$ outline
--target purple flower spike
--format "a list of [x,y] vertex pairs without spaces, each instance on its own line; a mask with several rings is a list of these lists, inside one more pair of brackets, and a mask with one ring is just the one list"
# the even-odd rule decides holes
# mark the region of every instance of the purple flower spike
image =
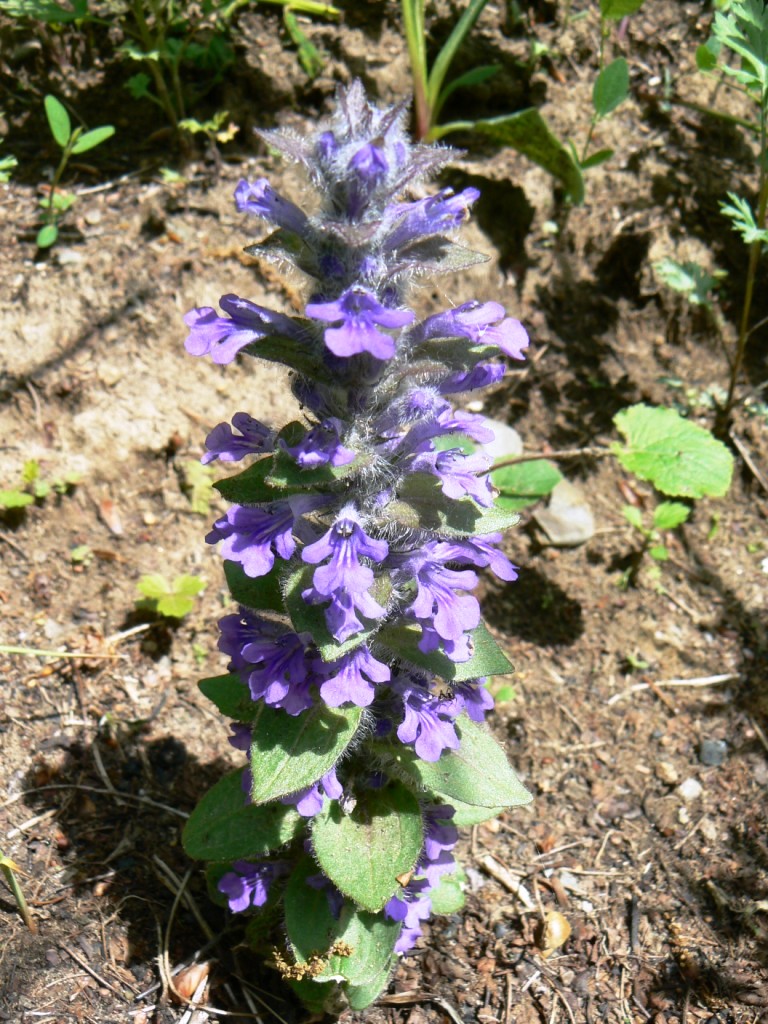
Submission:
[[245,752],[249,751],[251,743],[252,733],[250,726],[240,723],[232,723],[230,727],[232,732],[228,740],[231,746],[236,749]]
[[315,784],[289,796],[281,798],[281,802],[285,804],[294,805],[299,814],[303,817],[313,817],[323,809],[325,798],[338,800],[343,795],[343,788],[337,778],[335,769],[332,769]]
[[435,804],[423,807],[424,826],[425,824],[424,859],[432,861],[437,860],[441,852],[452,850],[458,840],[458,828],[450,822],[455,814],[455,808],[448,804]]
[[248,662],[242,655],[243,648],[249,644],[278,636],[279,629],[275,624],[257,616],[249,609],[241,607],[239,613],[226,616],[219,620],[220,637],[218,643],[219,650],[230,656],[229,670],[235,672],[247,666]]
[[218,884],[218,890],[226,896],[231,912],[243,912],[252,906],[257,907],[263,906],[268,898],[270,886],[276,877],[284,872],[284,865],[279,862],[268,862],[256,864],[241,860],[233,862],[233,870],[223,875]]
[[446,378],[437,386],[441,394],[448,394],[466,392],[487,387],[499,382],[505,376],[506,368],[502,363],[479,363],[469,371],[459,371]]
[[494,698],[486,687],[484,677],[476,680],[453,684],[453,698],[458,714],[463,710],[472,721],[479,723],[484,722],[486,713],[494,708]]
[[523,352],[528,347],[529,338],[521,323],[514,319],[504,317],[505,310],[500,304],[493,302],[484,303],[468,302],[450,311],[427,318],[415,331],[416,340],[423,341],[433,338],[457,338],[466,337],[474,345],[496,346],[508,357],[520,360],[524,358]]
[[436,551],[442,560],[470,564],[480,567],[488,567],[499,578],[507,582],[518,580],[517,567],[512,564],[504,553],[494,546],[502,541],[501,534],[496,533],[479,537],[441,543],[436,546]]
[[385,906],[384,912],[390,919],[403,922],[403,926],[394,949],[396,953],[404,954],[411,950],[421,935],[421,922],[429,918],[431,911],[431,900],[428,894],[430,885],[427,879],[417,879],[410,882],[399,895],[393,896]]
[[229,424],[225,423],[218,424],[208,435],[205,442],[207,451],[200,460],[204,465],[218,459],[224,462],[238,461],[247,455],[264,453],[272,450],[270,439],[272,430],[246,413],[238,412],[232,417],[232,425],[241,433],[235,434]]
[[367,707],[372,703],[375,696],[375,683],[387,682],[391,676],[390,668],[373,657],[366,646],[360,646],[350,653],[335,661],[321,667],[331,674],[320,686],[320,696],[329,707],[338,707],[346,703],[351,703],[361,707]]
[[376,329],[378,325],[388,329],[399,328],[414,321],[413,311],[387,308],[370,292],[361,288],[349,288],[338,299],[331,301],[312,301],[305,307],[308,317],[340,326],[327,328],[324,333],[325,344],[334,355],[345,357],[366,352],[380,360],[390,359],[395,354],[395,341],[389,336]]
[[430,473],[439,479],[442,491],[448,498],[459,499],[469,495],[482,507],[491,507],[493,503],[493,489],[487,476],[481,474],[489,468],[492,460],[481,453],[465,454],[460,449],[451,449],[446,451],[419,453],[410,465],[413,471]]
[[480,196],[479,190],[470,187],[455,195],[451,189],[445,189],[436,195],[410,203],[397,204],[390,210],[394,226],[383,242],[387,249],[399,249],[415,239],[428,237],[458,228],[469,216],[469,209]]
[[381,563],[388,553],[388,542],[369,537],[362,529],[358,515],[353,506],[347,506],[341,510],[332,528],[318,541],[303,548],[302,558],[306,563],[317,564],[329,558],[327,565],[322,565],[313,573],[313,586],[304,591],[302,597],[311,603],[321,603],[330,598],[332,603],[326,611],[326,620],[333,635],[340,643],[364,628],[356,613],[375,619],[384,615],[385,611],[368,592],[374,581],[374,574],[370,567],[360,563],[359,558],[366,557]]
[[414,680],[410,683],[399,680],[393,684],[393,688],[402,696],[404,713],[403,721],[397,728],[398,739],[405,744],[413,744],[417,756],[426,762],[437,762],[444,749],[459,750],[460,742],[455,730],[453,709],[451,702],[442,700],[429,693],[426,687]]
[[296,335],[296,328],[291,319],[285,315],[271,311],[232,294],[227,294],[220,299],[220,306],[230,317],[219,317],[213,307],[202,307],[194,309],[185,315],[184,322],[191,329],[185,343],[186,351],[195,356],[210,355],[214,363],[222,365],[232,362],[241,349],[270,335],[280,334],[292,337]]
[[235,201],[239,211],[253,213],[279,227],[299,235],[304,235],[309,219],[295,204],[283,197],[274,190],[265,177],[253,183],[241,179],[235,190]]
[[301,468],[309,469],[328,464],[334,467],[345,466],[355,459],[357,453],[341,445],[340,434],[344,424],[337,418],[331,417],[311,429],[297,445],[290,447],[283,441],[279,442],[282,448],[293,457]]
[[459,594],[455,591],[470,591],[478,584],[477,574],[470,570],[459,571],[447,568],[440,560],[441,549],[435,544],[427,544],[423,549],[406,560],[403,568],[408,577],[415,577],[417,588],[417,597],[406,609],[407,613],[435,630],[441,638],[451,641],[458,641],[464,633],[475,628],[480,622],[480,609],[476,598],[470,594]]
[[295,496],[284,501],[274,502],[262,507],[231,506],[223,517],[215,522],[212,530],[206,537],[206,541],[211,544],[222,542],[220,552],[224,558],[240,563],[246,575],[255,579],[272,571],[276,555],[288,560],[295,552],[296,542],[293,536],[295,521],[306,512],[317,507],[320,499],[307,496]]
[[249,667],[256,666],[249,672],[247,679],[252,698],[256,701],[261,699],[269,706],[282,708],[293,717],[312,706],[313,701],[309,691],[313,680],[309,672],[310,665],[306,653],[306,644],[298,634],[289,632],[275,638],[249,643],[243,649],[242,655]]

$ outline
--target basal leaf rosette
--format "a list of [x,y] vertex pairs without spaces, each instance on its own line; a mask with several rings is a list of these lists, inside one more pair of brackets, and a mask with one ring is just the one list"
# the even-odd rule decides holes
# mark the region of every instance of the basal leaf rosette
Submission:
[[310,279],[304,317],[287,316],[231,294],[187,314],[187,350],[224,366],[237,358],[258,356],[286,365],[304,416],[279,430],[243,410],[208,433],[204,463],[240,464],[215,486],[228,505],[205,538],[219,550],[236,609],[220,620],[219,648],[228,659],[227,673],[202,681],[201,690],[233,724],[231,742],[248,763],[213,787],[194,811],[183,834],[188,854],[213,862],[209,878],[234,912],[281,907],[287,944],[275,957],[303,999],[316,1009],[363,1008],[382,990],[398,957],[412,949],[431,913],[452,913],[461,905],[462,874],[453,856],[459,825],[479,822],[531,799],[483,722],[493,704],[486,678],[513,668],[484,624],[474,591],[483,568],[512,583],[518,572],[501,549],[501,533],[517,516],[498,506],[481,446],[494,436],[483,418],[460,409],[461,397],[501,381],[506,359],[521,360],[528,341],[524,329],[496,302],[470,302],[420,320],[408,292],[418,273],[455,270],[481,259],[451,239],[479,195],[474,188],[411,199],[407,189],[451,159],[448,149],[411,144],[405,132],[405,106],[378,109],[355,83],[339,91],[337,113],[313,135],[263,132],[268,143],[305,166],[322,200],[316,212],[308,214],[262,179],[237,185],[236,206],[274,228],[258,252],[293,264]]

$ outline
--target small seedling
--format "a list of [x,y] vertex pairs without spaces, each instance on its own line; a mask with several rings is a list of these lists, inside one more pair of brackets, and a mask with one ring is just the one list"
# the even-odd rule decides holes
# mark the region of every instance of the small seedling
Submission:
[[75,195],[58,191],[58,186],[71,156],[81,154],[97,146],[112,136],[115,130],[113,126],[101,126],[85,132],[81,127],[72,128],[70,118],[66,109],[57,98],[49,94],[44,99],[45,112],[53,138],[62,150],[62,154],[51,184],[48,197],[41,200],[43,212],[43,225],[38,232],[35,243],[42,249],[52,246],[58,238],[58,226],[61,218],[77,199]]
[[36,923],[31,916],[22,890],[16,877],[16,873],[20,873],[20,869],[16,863],[0,851],[0,870],[5,878],[17,905],[22,919],[32,933],[37,933]]
[[18,164],[18,160],[14,155],[9,155],[4,157],[0,157],[0,183],[6,183],[10,180],[11,172]]
[[692,305],[701,306],[709,310],[713,309],[713,296],[723,279],[727,276],[727,272],[717,269],[710,273],[699,264],[693,261],[679,262],[668,257],[653,263],[653,269],[661,282],[672,290],[681,295]]
[[172,584],[161,574],[142,575],[137,584],[137,589],[144,597],[136,602],[137,609],[153,612],[167,618],[183,619],[193,608],[195,603],[194,598],[205,589],[205,582],[198,577],[185,574],[175,577]]
[[90,565],[94,557],[92,549],[86,544],[82,544],[75,547],[70,550],[70,559],[75,571],[80,572],[85,568]]
[[36,459],[25,461],[22,471],[20,484],[15,488],[0,491],[0,509],[8,510],[20,508],[30,505],[37,501],[42,503],[52,491],[58,494],[65,494],[79,482],[80,474],[72,472],[48,481],[41,478],[41,467]]
[[189,499],[192,512],[198,515],[205,516],[209,514],[211,501],[214,496],[213,485],[214,474],[211,469],[196,460],[187,460],[181,468],[182,480],[182,488]]

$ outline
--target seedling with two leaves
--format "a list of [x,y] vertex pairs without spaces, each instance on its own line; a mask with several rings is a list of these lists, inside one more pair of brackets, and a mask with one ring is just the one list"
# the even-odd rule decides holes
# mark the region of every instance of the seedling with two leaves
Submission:
[[60,192],[58,186],[71,157],[91,150],[112,136],[115,130],[113,126],[101,126],[88,131],[79,126],[73,129],[67,110],[57,98],[49,94],[44,99],[45,113],[53,138],[62,151],[59,163],[52,180],[47,198],[41,200],[43,224],[37,234],[36,241],[39,248],[43,249],[52,246],[58,238],[60,219],[76,200],[76,196],[72,193]]
[[42,479],[40,463],[35,459],[25,461],[21,475],[21,480],[18,486],[5,490],[0,490],[0,510],[9,510],[23,508],[37,502],[42,502],[49,496],[52,491],[60,495],[65,494],[80,481],[80,473],[70,472],[50,480]]
[[183,619],[194,607],[195,597],[205,589],[205,582],[198,577],[186,574],[176,576],[172,582],[161,574],[149,574],[141,577],[137,583],[137,590],[144,596],[135,602],[137,610],[147,611],[170,619]]

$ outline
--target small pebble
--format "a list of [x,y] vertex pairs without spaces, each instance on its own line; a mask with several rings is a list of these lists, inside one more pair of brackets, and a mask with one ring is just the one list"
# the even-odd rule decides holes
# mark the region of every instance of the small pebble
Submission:
[[691,801],[700,797],[704,789],[699,781],[693,778],[688,778],[678,786],[677,791],[682,798],[687,801]]
[[698,752],[698,756],[701,763],[707,766],[714,767],[722,765],[727,757],[728,750],[727,743],[722,740],[715,740],[705,739],[700,742]]
[[679,780],[679,774],[673,765],[669,762],[662,761],[656,763],[654,770],[657,778],[664,783],[671,785],[676,785]]

